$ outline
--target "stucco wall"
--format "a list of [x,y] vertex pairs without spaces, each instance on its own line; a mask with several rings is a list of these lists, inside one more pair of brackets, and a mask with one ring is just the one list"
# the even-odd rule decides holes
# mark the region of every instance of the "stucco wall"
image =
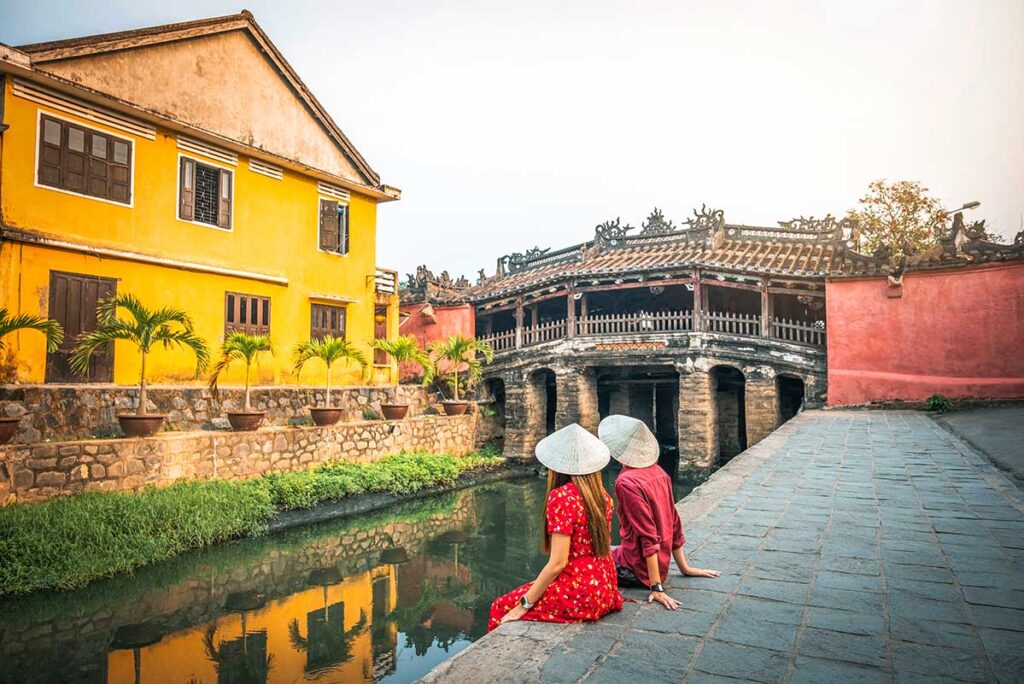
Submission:
[[[433,317],[424,315],[425,303],[401,305],[404,320],[400,323],[399,334],[414,336],[424,348],[431,342],[445,339],[453,335],[459,335],[471,338],[475,336],[475,319],[471,305],[467,304],[447,307],[432,305]],[[417,364],[403,364],[400,370],[400,378],[405,379],[422,374],[422,370]]]
[[831,280],[827,283],[828,359],[828,404],[833,406],[897,400],[921,401],[936,393],[953,398],[1024,398],[1024,262],[906,274],[903,280],[901,297],[890,297],[887,278]]

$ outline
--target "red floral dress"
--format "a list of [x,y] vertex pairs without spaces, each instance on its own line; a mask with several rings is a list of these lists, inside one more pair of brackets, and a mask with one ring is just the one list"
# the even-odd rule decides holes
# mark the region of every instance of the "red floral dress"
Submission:
[[[559,533],[571,536],[568,563],[534,606],[522,616],[522,620],[564,623],[596,621],[610,612],[622,610],[623,600],[618,590],[616,569],[610,556],[605,558],[595,557],[583,499],[574,483],[570,482],[550,492],[546,505],[547,530],[551,534]],[[506,613],[519,604],[519,600],[533,584],[527,583],[494,601],[491,607],[488,631],[495,629]],[[606,495],[607,521],[610,527],[613,507],[611,499]]]

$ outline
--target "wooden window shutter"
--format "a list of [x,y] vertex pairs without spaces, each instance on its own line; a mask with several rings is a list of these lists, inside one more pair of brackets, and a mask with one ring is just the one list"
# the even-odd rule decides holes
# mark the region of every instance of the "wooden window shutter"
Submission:
[[218,226],[222,228],[230,228],[231,224],[231,216],[232,174],[229,170],[220,170],[219,197]]
[[194,219],[195,197],[195,162],[183,156],[180,160],[179,187],[179,218],[190,221]]
[[332,252],[337,252],[339,247],[338,240],[338,227],[339,223],[338,206],[337,201],[321,199],[320,204],[319,244],[321,249]]
[[341,254],[348,254],[349,250],[349,206],[343,205],[338,207],[339,237],[339,245],[338,252]]

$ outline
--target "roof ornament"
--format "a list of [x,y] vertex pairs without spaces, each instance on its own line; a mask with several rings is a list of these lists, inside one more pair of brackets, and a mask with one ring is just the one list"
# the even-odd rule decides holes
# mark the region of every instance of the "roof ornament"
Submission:
[[595,235],[594,242],[597,247],[602,248],[621,246],[629,231],[634,230],[633,226],[627,225],[621,225],[619,216],[613,221],[607,221],[595,227]]
[[835,231],[837,226],[835,218],[831,214],[827,214],[824,218],[818,219],[814,217],[800,217],[787,221],[779,221],[778,224],[783,228],[789,231],[798,232],[823,233]]
[[539,258],[551,250],[550,248],[540,249],[538,246],[525,251],[524,253],[514,253],[500,257],[497,263],[497,271],[499,277],[520,272],[529,266],[529,262]]
[[666,220],[661,210],[655,207],[645,222],[642,223],[640,235],[664,235],[675,231],[675,227],[671,220]]

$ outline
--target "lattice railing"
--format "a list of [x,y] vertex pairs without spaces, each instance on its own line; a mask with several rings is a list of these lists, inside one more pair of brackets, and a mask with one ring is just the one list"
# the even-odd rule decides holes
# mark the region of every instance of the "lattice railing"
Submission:
[[771,338],[789,342],[819,346],[824,346],[826,341],[826,335],[823,322],[819,323],[809,323],[782,318],[773,318],[771,324]]
[[577,335],[581,336],[682,332],[693,330],[693,314],[688,311],[666,311],[664,312],[645,312],[622,314],[586,316],[577,320]]

